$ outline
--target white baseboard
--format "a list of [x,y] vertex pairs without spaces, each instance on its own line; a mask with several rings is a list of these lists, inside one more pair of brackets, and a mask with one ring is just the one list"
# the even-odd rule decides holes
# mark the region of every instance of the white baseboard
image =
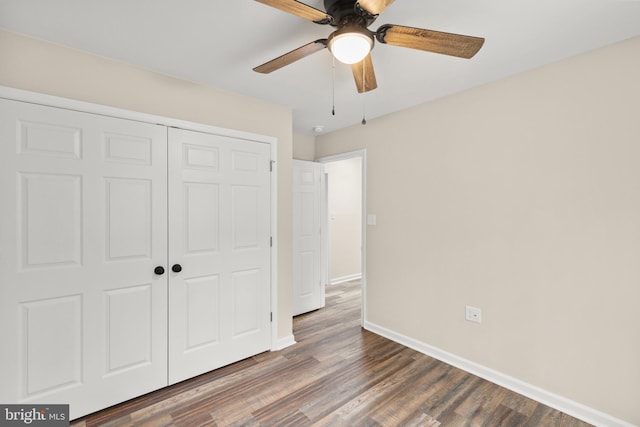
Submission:
[[330,285],[334,285],[346,282],[350,282],[349,281],[362,279],[362,274],[361,273],[335,278],[330,280]]
[[293,335],[290,335],[285,337],[277,339],[272,347],[271,351],[278,351],[288,347],[292,345],[297,344]]
[[482,378],[572,416],[581,420],[599,427],[637,427],[630,423],[553,393],[489,368],[414,339],[395,332],[365,320],[363,328],[422,353]]

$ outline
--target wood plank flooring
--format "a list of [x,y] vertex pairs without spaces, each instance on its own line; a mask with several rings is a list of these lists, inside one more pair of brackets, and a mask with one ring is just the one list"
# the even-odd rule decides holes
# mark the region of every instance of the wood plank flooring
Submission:
[[362,329],[360,325],[360,283],[356,281],[328,287],[326,308],[296,317],[294,321],[294,332],[297,344],[278,352],[267,352],[77,420],[71,424],[80,427],[103,426],[383,426],[404,426],[449,427],[468,426],[581,427],[589,425],[567,415]]

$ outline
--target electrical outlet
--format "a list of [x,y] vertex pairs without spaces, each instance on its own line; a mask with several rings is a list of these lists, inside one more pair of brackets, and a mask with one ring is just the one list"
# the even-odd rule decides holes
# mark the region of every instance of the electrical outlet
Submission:
[[474,307],[470,306],[466,306],[465,311],[465,319],[472,322],[481,323],[481,309],[479,308]]

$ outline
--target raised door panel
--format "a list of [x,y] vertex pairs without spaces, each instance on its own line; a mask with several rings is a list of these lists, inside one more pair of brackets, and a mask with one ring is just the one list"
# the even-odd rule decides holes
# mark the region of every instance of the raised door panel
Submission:
[[22,270],[62,267],[81,267],[83,250],[82,246],[83,234],[81,217],[83,200],[81,175],[18,172],[17,178],[19,189],[17,204],[17,225],[20,231],[18,252],[21,260],[20,265]]
[[17,140],[19,145],[18,149],[18,153],[23,155],[48,156],[77,159],[82,159],[82,128],[72,125],[63,125],[44,122],[36,122],[23,119],[17,122],[18,130]]
[[[82,337],[82,298],[78,295],[72,295],[35,301],[20,303],[20,336],[22,359],[23,363],[20,370],[21,381],[23,388],[19,399],[25,400],[58,392],[68,388],[74,388],[82,384],[83,380],[82,363],[83,354]],[[52,360],[57,361],[54,370],[51,364]]]
[[110,290],[105,292],[106,298],[105,320],[106,332],[106,364],[105,375],[114,375],[124,371],[148,365],[153,362],[152,339],[152,286],[150,283],[121,289]]
[[141,165],[152,166],[153,156],[152,158],[153,139],[146,137],[142,137],[108,132],[104,132],[104,160],[108,162],[124,164]]
[[219,253],[220,249],[220,185],[215,183],[208,183],[187,182],[183,183],[184,205],[184,254],[211,253]]
[[0,99],[0,200],[4,201],[0,214],[0,339],[4,343],[0,359],[0,401],[7,403],[70,403],[73,418],[164,386],[167,382],[166,366],[167,276],[153,275],[154,265],[166,264],[167,243],[166,238],[166,127]]
[[260,193],[261,189],[259,186],[237,185],[231,185],[231,213],[230,211],[232,236],[231,237],[231,249],[236,252],[240,251],[259,250],[261,241],[260,240],[263,236],[260,232],[260,216],[264,213],[259,211],[260,205]]
[[132,179],[107,177],[105,181],[105,228],[106,261],[122,261],[140,259],[150,259],[152,254],[152,179]]
[[254,269],[252,270],[237,271],[232,273],[232,314],[230,319],[232,326],[232,337],[235,339],[250,334],[259,333],[262,322],[260,316],[261,290],[260,269]]
[[182,270],[178,273],[170,272],[169,367],[170,383],[174,383],[269,349],[270,345],[270,247],[270,203],[269,148],[267,144],[242,141],[214,135],[170,128],[169,141],[169,180],[170,258],[172,264],[181,264]]
[[186,321],[184,339],[184,348],[186,352],[196,351],[205,347],[209,347],[218,345],[220,341],[220,316],[221,308],[220,279],[218,275],[212,275],[185,280],[185,293],[186,297],[185,306]]

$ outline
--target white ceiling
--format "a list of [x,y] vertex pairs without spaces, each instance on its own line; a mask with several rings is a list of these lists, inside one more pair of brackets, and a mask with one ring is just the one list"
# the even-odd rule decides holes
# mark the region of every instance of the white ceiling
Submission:
[[[332,89],[332,59],[327,49],[267,75],[255,73],[252,68],[318,38],[326,38],[334,28],[316,24],[250,0],[0,0],[0,27],[191,81],[292,108],[295,132],[312,135],[314,125],[324,126],[324,133],[359,123],[364,113],[370,119],[441,97],[632,37],[640,35],[640,0],[397,0],[387,8],[370,28],[374,30],[386,23],[418,27],[486,38],[484,46],[474,58],[467,60],[377,43],[372,53],[378,88],[366,94],[357,94],[349,66],[335,63],[335,96]],[[323,0],[306,0],[308,5],[324,10]],[[335,117],[331,113],[335,98]]]

